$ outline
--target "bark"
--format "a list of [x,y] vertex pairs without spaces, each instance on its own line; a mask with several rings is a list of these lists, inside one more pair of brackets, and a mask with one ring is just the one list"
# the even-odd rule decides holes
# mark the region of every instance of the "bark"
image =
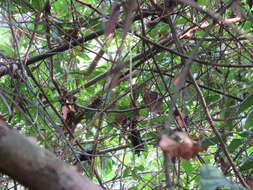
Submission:
[[9,129],[5,122],[0,121],[0,172],[5,174],[18,181],[25,186],[33,190],[97,190],[101,190],[101,188],[86,178],[82,177],[74,166],[70,166],[66,165],[63,161],[59,160],[50,152],[40,147],[33,142],[27,138],[21,135],[15,131]]

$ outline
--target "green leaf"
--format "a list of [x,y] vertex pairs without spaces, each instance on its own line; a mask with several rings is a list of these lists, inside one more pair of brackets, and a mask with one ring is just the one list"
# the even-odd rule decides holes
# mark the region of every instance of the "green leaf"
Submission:
[[134,179],[138,179],[138,177],[137,173],[135,169],[132,169],[131,172],[131,174]]
[[86,61],[90,60],[90,57],[86,54],[82,54],[80,57],[84,60]]
[[206,0],[199,0],[198,3],[203,6],[205,6],[207,4]]
[[123,172],[123,176],[124,178],[129,176],[131,171],[131,168],[127,167],[129,168],[126,168]]
[[179,17],[176,22],[178,23],[176,24],[184,24],[188,21],[183,17]]
[[44,6],[44,1],[42,0],[32,0],[31,3],[34,8],[38,9],[42,9]]
[[220,98],[220,96],[218,95],[209,95],[211,96],[207,96],[206,100],[209,105],[211,103],[214,102]]
[[253,22],[253,15],[251,14],[249,14],[249,20],[252,24]]
[[253,94],[252,94],[248,96],[247,96],[245,100],[240,104],[238,112],[240,113],[244,111],[248,108],[252,106],[253,104]]
[[[201,143],[202,146],[204,146],[208,147],[209,146],[218,144],[219,142],[217,138],[218,137],[212,136],[210,137],[204,138]],[[220,136],[223,138],[227,138],[226,137],[234,135],[231,133],[228,134],[224,134]]]
[[11,46],[6,42],[0,42],[1,49],[0,50],[2,53],[3,51],[5,55],[10,56],[14,56],[15,54],[13,50],[13,48],[11,48]]
[[136,170],[144,171],[145,169],[146,168],[142,165],[135,167]]
[[[236,110],[237,109],[233,109],[229,108],[225,110],[224,115],[224,119],[227,118],[233,117],[233,116],[237,115]],[[225,103],[224,105],[225,107],[229,107],[235,104],[235,101],[232,99],[225,99]],[[230,130],[233,129],[233,121],[231,120],[229,120],[225,122],[226,127],[230,129]]]
[[201,146],[209,146],[218,144],[218,139],[215,137],[206,137],[208,138],[204,138],[201,144],[203,145]]
[[253,168],[253,157],[247,157],[245,162],[244,162],[240,168],[240,170],[248,170]]
[[249,114],[246,119],[245,126],[247,128],[251,128],[253,125],[253,109]]
[[247,137],[253,134],[253,132],[250,130],[246,130],[248,131],[244,131],[238,134],[239,135],[242,137]]
[[184,169],[188,175],[191,174],[192,174],[193,168],[192,169],[192,165],[189,161],[185,160],[182,160],[182,163],[181,163]]
[[217,169],[217,168],[210,165],[206,165],[202,167],[200,172],[200,176],[201,190],[214,190],[218,187],[229,187],[237,189],[244,189],[243,187],[237,184],[235,184],[229,181],[222,173],[222,172]]
[[233,139],[229,145],[228,148],[229,151],[232,152],[234,151],[242,144],[243,140],[244,139]]
[[105,174],[108,175],[112,172],[112,160],[108,159],[102,159],[102,162],[105,167],[104,170]]

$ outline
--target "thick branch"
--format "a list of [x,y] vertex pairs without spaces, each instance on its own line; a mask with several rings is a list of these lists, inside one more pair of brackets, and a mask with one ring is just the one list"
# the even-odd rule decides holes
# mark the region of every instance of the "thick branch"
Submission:
[[56,158],[53,154],[46,150],[41,148],[13,130],[9,130],[4,123],[5,122],[0,122],[0,172],[6,174],[14,179],[15,179],[25,186],[33,190],[77,190],[101,190],[101,188],[79,174],[75,167],[68,166],[61,161]]

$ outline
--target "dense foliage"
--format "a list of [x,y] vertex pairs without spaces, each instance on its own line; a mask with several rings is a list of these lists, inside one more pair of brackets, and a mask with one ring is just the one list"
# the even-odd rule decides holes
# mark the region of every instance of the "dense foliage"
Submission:
[[[105,189],[213,189],[224,186],[236,189],[253,188],[253,135],[252,131],[253,123],[253,68],[252,0],[200,0],[196,1],[184,0],[85,0],[2,0],[0,20],[0,120],[5,120],[19,132],[36,138],[38,144],[54,152],[58,158],[77,166],[82,174],[88,177]],[[2,187],[7,187],[13,184],[9,178],[2,176]]]

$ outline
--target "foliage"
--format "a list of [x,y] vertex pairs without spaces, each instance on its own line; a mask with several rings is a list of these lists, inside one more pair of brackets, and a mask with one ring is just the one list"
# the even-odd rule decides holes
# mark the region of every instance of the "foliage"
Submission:
[[[54,152],[58,158],[79,167],[81,173],[107,189],[161,189],[167,187],[174,189],[204,189],[207,183],[211,184],[210,190],[222,185],[233,188],[235,184],[252,187],[248,179],[252,178],[253,135],[252,131],[253,123],[252,48],[252,2],[242,0],[230,1],[208,0],[188,1],[184,0],[168,1],[123,0],[119,1],[97,0],[16,0],[12,1],[2,0],[0,4],[1,13],[0,18],[0,121],[5,120],[21,133],[36,137],[37,143]],[[10,181],[4,176],[4,185]],[[216,168],[205,164],[212,163]]]
[[237,184],[234,184],[227,180],[220,171],[216,168],[210,165],[205,165],[201,170],[200,175],[201,189],[206,190],[214,190],[218,187],[224,186],[233,188],[234,189],[244,189],[244,188]]

